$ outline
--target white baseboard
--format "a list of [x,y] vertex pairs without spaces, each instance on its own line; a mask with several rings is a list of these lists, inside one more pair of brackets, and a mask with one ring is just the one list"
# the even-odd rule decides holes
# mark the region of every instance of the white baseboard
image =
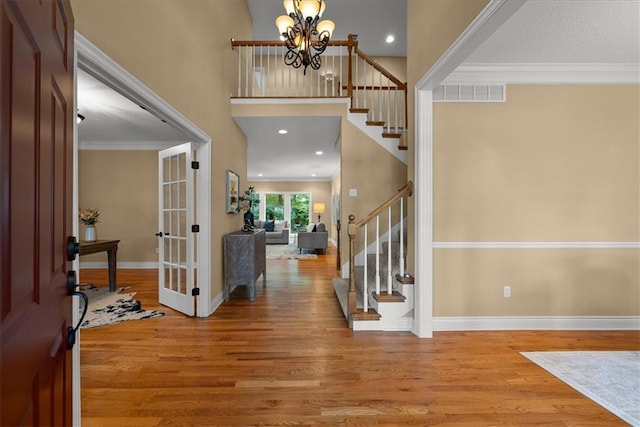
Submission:
[[[117,269],[158,269],[158,262],[117,262]],[[80,269],[107,269],[108,267],[107,262],[80,262]]]
[[213,314],[223,303],[224,301],[223,293],[221,291],[210,303],[210,311],[209,315]]
[[561,316],[557,317],[545,316],[524,316],[520,317],[498,316],[494,317],[484,316],[476,317],[433,317],[433,331],[471,331],[494,330],[640,330],[640,316]]

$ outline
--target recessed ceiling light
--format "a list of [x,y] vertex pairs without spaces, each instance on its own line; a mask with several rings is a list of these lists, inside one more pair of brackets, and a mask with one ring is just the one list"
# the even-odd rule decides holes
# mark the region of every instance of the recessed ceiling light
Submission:
[[261,177],[264,175],[261,173],[260,173],[256,176]]
[[289,132],[285,129],[280,129],[279,131],[278,129],[278,133],[282,135],[286,134]]
[[316,174],[311,174],[312,177],[316,177]]
[[386,41],[387,43],[391,43],[394,42],[395,39],[393,35],[392,36],[391,34],[386,37]]
[[322,155],[323,155],[323,151],[316,151],[315,154],[319,156]]

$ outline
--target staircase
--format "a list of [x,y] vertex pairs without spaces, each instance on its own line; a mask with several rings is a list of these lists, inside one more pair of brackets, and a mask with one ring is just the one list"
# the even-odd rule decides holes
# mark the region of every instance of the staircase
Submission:
[[[354,216],[350,214],[348,231],[349,239],[349,279],[337,278],[333,280],[334,289],[346,318],[353,330],[411,330],[413,323],[413,311],[414,301],[413,278],[405,272],[406,239],[404,209],[407,198],[412,195],[413,186],[410,180],[398,193],[389,199],[360,221],[356,222]],[[356,245],[363,248],[358,257],[354,256]],[[381,234],[381,220],[386,228],[386,232]],[[362,260],[361,265],[356,265],[356,257]],[[393,218],[399,218],[394,226]],[[372,245],[367,244],[372,236]],[[388,236],[397,236],[396,240]],[[368,225],[372,225],[372,233]]]
[[[279,41],[232,41],[232,47],[237,55],[237,87],[231,103],[244,103],[246,99],[275,99],[282,103],[305,102],[302,98],[336,98],[348,99],[347,119],[404,164],[408,163],[406,138],[407,120],[407,84],[402,82],[365,53],[359,50],[357,36],[349,35],[348,40],[331,42],[322,56],[323,66],[320,70],[308,70],[305,78],[284,64],[285,46]],[[351,328],[355,330],[411,330],[413,325],[414,287],[412,277],[405,273],[406,242],[404,209],[414,188],[410,180],[404,187],[364,218],[356,222],[356,218],[350,214],[347,230],[349,238],[349,279],[334,278],[334,289]],[[322,99],[313,102],[323,103]]]
[[[369,314],[359,314],[349,322],[353,330],[407,331],[411,330],[413,323],[414,286],[412,277],[401,275],[399,267],[400,251],[400,240],[392,240],[390,252],[388,241],[382,242],[380,255],[368,254],[366,268],[368,272],[376,272],[376,258],[378,259],[379,271],[380,293],[376,289],[376,279],[375,274],[368,273],[367,286],[368,292],[367,299]],[[333,282],[334,290],[346,319],[349,319],[348,306],[349,279],[335,278]],[[365,265],[357,265],[354,267],[355,273],[356,311],[364,313],[364,283]],[[387,261],[390,253],[392,261],[391,278],[391,293],[388,292],[388,268]]]

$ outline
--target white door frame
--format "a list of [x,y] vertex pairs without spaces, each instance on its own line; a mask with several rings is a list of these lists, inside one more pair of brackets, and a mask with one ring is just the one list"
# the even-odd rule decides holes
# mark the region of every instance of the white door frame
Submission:
[[491,0],[481,12],[420,80],[414,88],[414,118],[415,122],[414,155],[414,173],[415,189],[414,218],[421,218],[420,222],[415,220],[414,259],[416,281],[413,332],[418,337],[430,339],[433,335],[433,90],[475,50],[522,6],[527,0]]
[[198,263],[198,283],[210,285],[201,287],[198,302],[198,309],[196,315],[200,317],[208,317],[211,313],[211,290],[210,286],[211,268],[209,260],[211,247],[211,150],[210,146],[211,138],[190,121],[104,53],[76,31],[75,38],[77,53],[77,66],[138,105],[144,105],[146,110],[158,117],[163,119],[189,137],[196,146],[197,156],[200,163],[199,177],[195,191],[198,199],[197,214],[202,232],[198,239],[197,251],[199,260],[206,261]]
[[[198,199],[197,215],[201,231],[197,244],[198,260],[204,261],[198,263],[197,270],[200,293],[198,297],[196,317],[207,317],[212,313],[211,294],[211,224],[211,138],[183,115],[158,96],[84,37],[75,31],[75,46],[76,56],[74,75],[80,68],[138,105],[144,105],[147,110],[158,117],[162,118],[189,137],[196,145],[197,156],[200,163],[200,172],[195,191]],[[73,406],[74,421],[79,423],[81,411],[80,400],[80,344],[75,345],[74,350]],[[78,144],[76,131],[74,135],[74,163],[73,168],[74,184],[73,205],[77,212],[79,194],[77,185],[78,173]],[[76,233],[79,227],[77,215],[73,215],[73,228]],[[78,333],[78,344],[81,340],[80,333]]]

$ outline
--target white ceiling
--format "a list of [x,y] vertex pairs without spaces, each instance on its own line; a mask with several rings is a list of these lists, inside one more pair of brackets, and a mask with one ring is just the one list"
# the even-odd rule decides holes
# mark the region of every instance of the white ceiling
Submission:
[[[359,48],[371,56],[406,56],[406,17],[407,5],[406,0],[326,0],[326,10],[321,18],[333,21],[337,25],[331,38],[335,40],[347,40],[349,34],[358,35]],[[275,25],[275,19],[279,16],[285,14],[282,0],[247,0],[252,18],[253,40],[278,40],[279,35]],[[392,35],[396,38],[393,44],[388,44],[384,41],[388,35]]]
[[[462,64],[572,63],[607,64],[638,64],[640,60],[640,1],[632,0],[529,0],[500,28]],[[338,118],[294,118],[237,118],[238,124],[247,136],[248,146],[248,174],[250,180],[329,180],[338,169],[339,159],[335,145],[340,126]],[[78,110],[87,117],[79,128],[80,141],[184,141],[183,137],[170,126],[163,123],[124,98],[116,100],[105,94],[110,90],[83,73],[79,73]],[[346,39],[348,33],[358,34],[361,49],[371,56],[406,56],[406,0],[327,0],[327,8],[323,17],[332,20],[337,24],[333,39]],[[273,40],[277,37],[274,21],[277,16],[283,13],[282,0],[247,0],[253,19],[254,40]],[[396,38],[394,45],[387,45],[383,39],[391,32]],[[283,127],[290,131],[284,138],[276,132]],[[325,155],[319,157],[314,154],[317,149],[324,151]]]
[[127,143],[144,144],[156,144],[161,141],[166,146],[176,145],[178,143],[186,142],[186,137],[180,132],[123,96],[116,92],[81,69],[78,69],[77,77],[78,96],[77,94],[78,112],[86,118],[78,127],[79,139],[83,147],[92,146],[106,147],[110,144],[116,143],[120,146]]

